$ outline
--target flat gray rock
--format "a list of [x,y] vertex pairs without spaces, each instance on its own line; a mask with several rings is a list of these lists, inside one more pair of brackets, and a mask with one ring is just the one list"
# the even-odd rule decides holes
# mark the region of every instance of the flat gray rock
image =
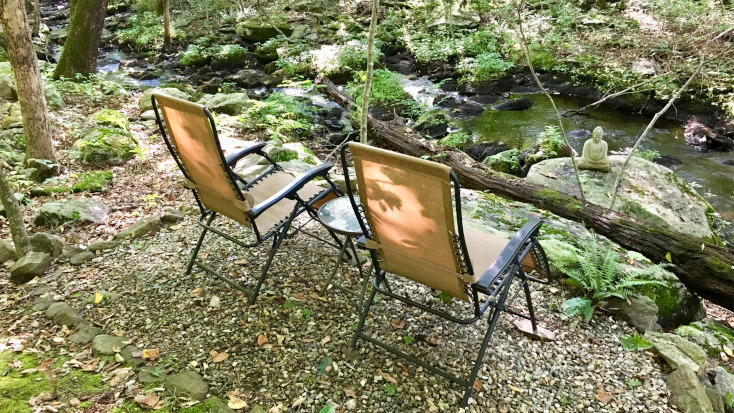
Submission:
[[157,231],[161,225],[161,218],[158,214],[142,219],[129,227],[119,232],[114,236],[114,240],[121,241],[127,238],[134,239],[140,238],[151,232]]
[[161,367],[157,366],[145,366],[140,368],[138,372],[138,380],[140,383],[147,384],[162,382],[166,379],[166,375],[164,371]]
[[89,321],[85,321],[78,325],[77,331],[69,336],[68,340],[74,343],[79,344],[85,344],[89,343],[98,335],[102,333],[102,329],[96,326]]
[[58,313],[53,319],[53,322],[57,324],[66,326],[72,328],[78,325],[83,321],[76,309],[70,307]]
[[9,269],[10,275],[10,281],[17,284],[23,284],[32,280],[33,278],[42,276],[51,264],[53,260],[49,254],[42,252],[29,252],[13,264]]
[[615,297],[610,298],[608,302],[608,308],[620,318],[636,328],[641,333],[654,330],[655,325],[658,319],[658,308],[654,301],[643,295],[634,294],[629,297],[629,301]]
[[[674,224],[676,230],[702,238],[714,239],[707,215],[711,207],[696,191],[692,186],[669,169],[641,158],[633,156],[628,164],[615,205],[614,210],[628,214],[636,218],[664,225]],[[570,158],[557,158],[539,162],[531,167],[526,178],[528,182],[540,185],[556,191],[578,196],[578,188]],[[611,201],[608,194],[612,193],[616,177],[626,157],[621,155],[609,156],[612,170],[608,173],[584,170],[579,171],[587,201],[607,208]]]
[[55,302],[57,303],[50,304],[46,310],[45,315],[46,318],[53,319],[57,315],[66,310],[71,309],[71,306],[64,302]]
[[94,253],[101,251],[117,248],[121,243],[121,241],[115,240],[111,240],[109,241],[104,241],[93,243],[88,246],[88,250]]
[[184,372],[168,376],[165,381],[165,389],[177,395],[183,395],[195,400],[204,400],[208,392],[209,385],[196,371],[184,371]]
[[0,264],[4,263],[7,261],[16,260],[17,256],[16,252],[12,243],[8,242],[9,241],[0,240]]
[[689,366],[696,374],[702,369],[706,361],[706,353],[701,347],[675,334],[647,332],[644,336],[652,345],[652,350],[663,358],[667,362],[669,366],[675,370],[683,366]]
[[668,376],[667,384],[671,394],[671,399],[673,403],[681,412],[690,413],[713,413],[713,408],[704,388],[700,382],[694,370],[688,364],[683,364]]
[[39,297],[34,300],[32,310],[33,312],[43,311],[47,310],[49,306],[57,302],[52,295],[48,295]]
[[108,335],[102,335],[97,335],[92,341],[92,354],[95,356],[109,356],[115,354],[115,349],[119,347],[120,351],[125,347],[131,343],[127,338]]
[[32,250],[36,252],[44,252],[50,254],[54,258],[58,257],[62,253],[64,245],[62,239],[55,235],[44,232],[40,232],[32,235],[29,238]]
[[66,223],[89,224],[101,224],[105,222],[109,216],[110,210],[108,206],[102,202],[90,198],[82,197],[74,200],[53,202],[42,204],[34,221],[35,225],[56,227]]
[[71,257],[70,261],[69,262],[73,265],[81,265],[95,257],[95,253],[94,253],[90,251],[84,251]]
[[133,345],[126,345],[122,350],[120,354],[126,362],[130,363],[130,365],[136,368],[144,365],[146,361],[144,358],[139,357],[135,357],[131,354],[142,350]]

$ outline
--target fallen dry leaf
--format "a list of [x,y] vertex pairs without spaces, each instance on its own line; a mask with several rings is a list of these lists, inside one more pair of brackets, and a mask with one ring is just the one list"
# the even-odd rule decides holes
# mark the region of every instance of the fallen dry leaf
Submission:
[[143,352],[143,357],[146,359],[153,361],[157,360],[160,356],[160,349],[144,349]]
[[510,410],[509,409],[507,405],[504,401],[500,401],[497,407],[499,412],[502,413],[506,413]]
[[94,304],[98,304],[102,302],[104,298],[104,295],[98,292],[96,292],[94,298]]
[[54,363],[55,359],[51,358],[49,358],[38,365],[37,370],[40,371],[45,371],[49,370],[53,363]]
[[96,370],[97,367],[99,363],[99,359],[94,359],[90,361],[85,363],[81,363],[81,369],[86,372],[90,372]]
[[477,379],[476,378],[473,384],[472,389],[476,391],[481,391],[483,387],[483,385],[481,381]]
[[80,405],[81,403],[81,401],[77,398],[72,398],[69,402],[69,403],[72,407],[76,407]]
[[227,359],[229,355],[227,352],[218,353],[218,354],[212,358],[212,362],[215,363],[219,363]]
[[604,390],[603,386],[599,383],[595,396],[601,403],[606,404],[612,399],[612,395]]
[[278,403],[278,404],[272,407],[268,412],[269,413],[282,413],[283,411],[283,405],[282,403]]
[[305,397],[301,396],[295,399],[294,400],[291,406],[291,410],[292,409],[300,405],[307,400]]
[[198,287],[196,288],[190,292],[190,295],[195,296],[200,294],[203,290],[203,288],[202,287]]
[[323,345],[331,341],[331,340],[330,336],[327,336],[323,338],[321,342],[321,345]]
[[239,265],[244,265],[248,264],[248,260],[244,259],[242,259],[234,262],[234,264]]
[[356,398],[357,396],[355,388],[352,386],[350,386],[344,389],[344,391],[345,395],[352,398]]
[[522,389],[518,387],[511,385],[508,384],[508,387],[512,390],[519,393],[522,393]]
[[140,405],[144,407],[154,407],[158,404],[159,400],[159,396],[155,393],[151,393],[146,396],[138,395],[140,396],[135,397],[135,401]]
[[268,342],[268,340],[267,336],[263,334],[259,334],[257,337],[257,342],[258,346],[262,346]]
[[406,320],[404,319],[402,320],[394,319],[391,321],[391,325],[396,328],[398,329],[402,329],[404,328],[406,324]]
[[397,384],[397,380],[393,377],[386,373],[382,372],[380,372],[380,375],[384,378],[390,382],[394,384]]

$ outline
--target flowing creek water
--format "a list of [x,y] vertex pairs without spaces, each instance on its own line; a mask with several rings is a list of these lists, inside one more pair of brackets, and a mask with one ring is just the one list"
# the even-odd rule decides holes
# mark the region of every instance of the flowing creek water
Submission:
[[[693,185],[704,198],[727,220],[734,220],[734,166],[725,165],[724,162],[734,163],[734,152],[702,152],[685,143],[683,126],[677,122],[659,120],[655,127],[641,145],[641,150],[651,150],[680,159],[684,165],[676,172]],[[511,147],[523,149],[532,146],[547,126],[558,125],[557,117],[548,99],[542,94],[523,95],[534,102],[534,107],[524,111],[496,111],[488,107],[481,115],[467,119],[454,119],[454,126],[460,128],[473,136],[476,142],[503,141]],[[604,129],[610,152],[619,152],[632,147],[649,122],[650,118],[606,108],[588,110],[588,115],[575,115],[563,118],[564,127],[571,145],[579,154],[587,137],[570,131],[591,131],[598,125]],[[443,92],[425,77],[415,78],[402,77],[402,82],[406,91],[422,104],[433,105],[436,95]],[[587,99],[555,94],[554,99],[561,113],[567,110],[578,109],[593,102]],[[517,95],[508,99],[521,97]]]

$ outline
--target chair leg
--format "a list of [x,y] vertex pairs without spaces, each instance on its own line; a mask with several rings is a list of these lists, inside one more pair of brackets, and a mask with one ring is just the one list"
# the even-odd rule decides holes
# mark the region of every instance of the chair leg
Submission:
[[357,341],[360,335],[371,306],[373,304],[374,298],[377,292],[377,288],[374,288],[371,293],[368,299],[366,304],[365,304],[356,330],[351,344],[351,350],[356,348]]
[[336,261],[335,267],[330,275],[327,280],[320,289],[321,296],[325,297],[327,288],[329,284],[331,284],[334,277],[342,263],[343,263],[344,259],[343,259],[345,251],[347,247],[347,243],[345,241],[342,246]]
[[483,362],[483,358],[499,318],[501,311],[494,309],[489,325],[478,354],[477,359],[473,368],[472,373],[469,379],[467,388],[464,394],[464,396],[460,407],[466,407],[467,404],[472,392],[474,383]]
[[286,224],[281,229],[280,233],[275,235],[272,248],[267,261],[265,265],[263,266],[261,274],[256,287],[253,291],[252,297],[250,301],[250,305],[254,305],[256,301],[265,278],[275,256],[282,242],[288,235],[288,231],[295,217],[295,210],[289,218]]
[[522,269],[520,271],[521,278],[523,279],[523,287],[526,298],[528,309],[530,319],[533,331],[533,334],[538,334],[537,321],[535,317],[533,303],[532,305],[531,292],[529,286],[529,281],[526,275]]
[[193,252],[189,262],[186,270],[185,275],[190,275],[195,261],[204,239],[208,231],[208,228],[216,217],[216,213],[212,211],[211,217],[207,220],[206,225],[207,227],[203,227],[198,241]]

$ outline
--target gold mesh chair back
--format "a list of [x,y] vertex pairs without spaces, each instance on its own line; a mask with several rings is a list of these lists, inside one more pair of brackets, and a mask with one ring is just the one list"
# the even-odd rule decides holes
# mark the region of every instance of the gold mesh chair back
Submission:
[[224,215],[250,227],[250,222],[244,213],[253,205],[252,195],[243,195],[236,186],[229,174],[223,154],[204,106],[165,95],[154,94],[155,101],[164,119],[171,144],[184,168],[188,186],[196,190],[201,201],[206,208]]
[[451,168],[440,164],[356,143],[350,143],[350,151],[353,157],[360,198],[373,239],[367,241],[367,247],[379,251],[380,265],[383,270],[404,277],[449,294],[458,299],[469,300],[467,282],[473,282],[474,277],[464,274],[465,270],[456,234],[450,182]]

